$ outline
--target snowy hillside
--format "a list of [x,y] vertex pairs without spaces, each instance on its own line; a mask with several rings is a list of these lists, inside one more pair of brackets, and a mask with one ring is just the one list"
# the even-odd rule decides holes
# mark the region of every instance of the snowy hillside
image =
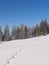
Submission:
[[34,38],[30,38],[25,40],[18,40],[6,42],[1,42],[0,47],[0,65],[49,65],[49,35],[45,36],[43,36]]

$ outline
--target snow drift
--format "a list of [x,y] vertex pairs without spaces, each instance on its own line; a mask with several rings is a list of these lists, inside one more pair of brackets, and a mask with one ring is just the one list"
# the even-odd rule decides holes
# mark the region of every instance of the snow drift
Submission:
[[49,65],[49,35],[45,36],[43,36],[34,38],[30,38],[25,40],[26,39],[22,40],[18,40],[5,42],[0,42],[3,44],[0,44],[0,65]]

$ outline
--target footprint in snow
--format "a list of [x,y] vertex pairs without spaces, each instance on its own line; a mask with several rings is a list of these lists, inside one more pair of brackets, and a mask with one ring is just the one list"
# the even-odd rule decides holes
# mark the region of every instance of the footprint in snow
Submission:
[[15,57],[15,55],[14,55],[10,58],[14,59]]

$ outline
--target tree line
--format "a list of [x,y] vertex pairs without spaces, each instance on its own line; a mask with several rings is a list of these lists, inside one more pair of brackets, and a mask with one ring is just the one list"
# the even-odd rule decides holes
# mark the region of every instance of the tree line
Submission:
[[8,26],[7,24],[4,30],[4,32],[2,32],[2,29],[0,25],[0,42],[3,41],[7,41],[19,39],[25,39],[39,36],[44,35],[45,35],[49,34],[49,25],[46,19],[44,20],[42,20],[39,25],[38,23],[36,26],[29,27],[25,26],[27,25],[21,24],[22,25],[18,27],[18,25],[16,28],[15,24],[12,29],[11,34]]

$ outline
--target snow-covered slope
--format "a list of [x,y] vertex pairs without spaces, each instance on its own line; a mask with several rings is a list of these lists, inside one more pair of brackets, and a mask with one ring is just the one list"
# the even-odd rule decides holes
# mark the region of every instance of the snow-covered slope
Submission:
[[5,42],[1,42],[0,47],[0,65],[49,65],[49,35],[45,36],[43,36],[34,38],[30,38],[25,40],[18,40]]

